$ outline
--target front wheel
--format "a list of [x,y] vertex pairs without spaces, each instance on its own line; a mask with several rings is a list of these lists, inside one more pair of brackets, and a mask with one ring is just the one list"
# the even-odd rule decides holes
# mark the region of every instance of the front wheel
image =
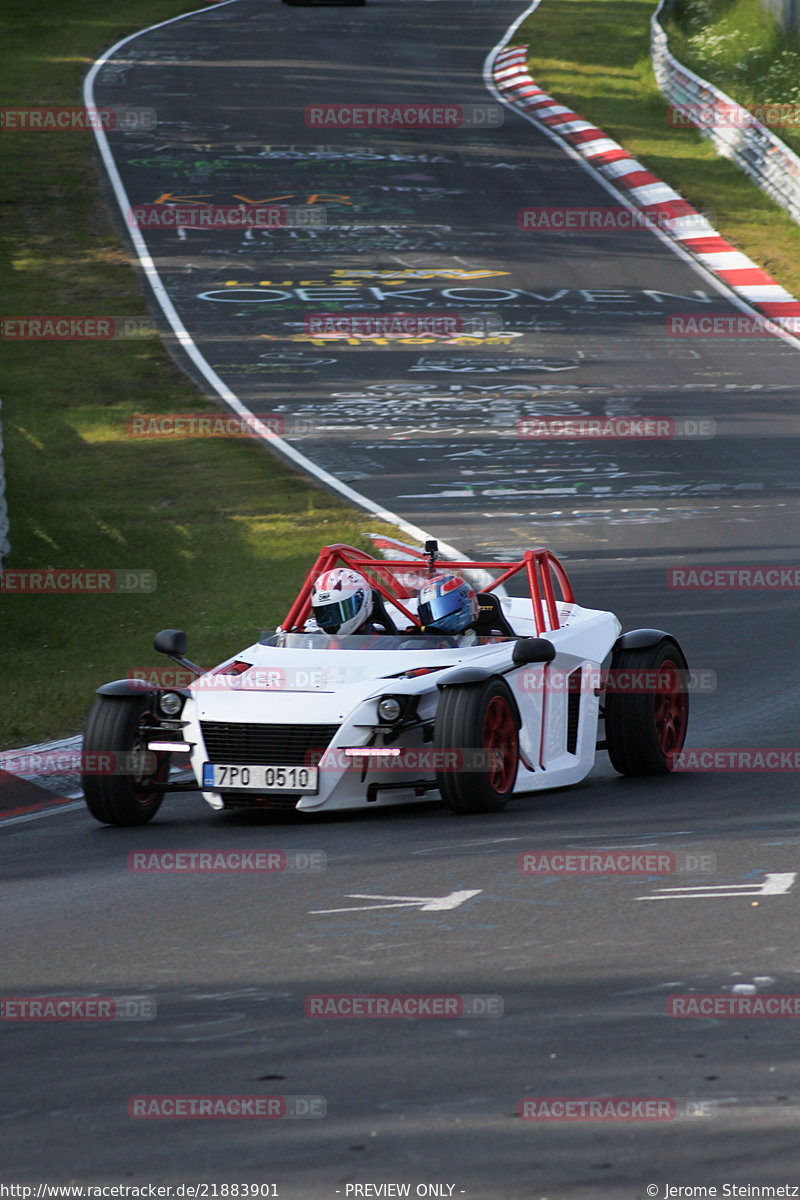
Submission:
[[[94,771],[82,775],[83,792],[89,812],[100,822],[120,826],[142,825],[150,821],[160,807],[164,793],[156,785],[166,783],[169,772],[170,756],[167,752],[153,755],[145,749],[147,735],[143,727],[152,724],[147,701],[137,697],[107,697],[102,695],[97,698],[89,716],[83,742],[84,766],[88,765],[86,756],[92,756]],[[137,775],[134,765],[137,754],[143,759],[155,757],[155,766],[148,774],[146,766]]]
[[443,768],[437,771],[437,784],[444,800],[453,812],[461,814],[501,811],[512,795],[519,765],[519,719],[511,692],[503,679],[492,679],[483,684],[448,688],[442,692],[437,712],[434,733],[435,747],[444,754]]
[[666,638],[654,646],[620,651],[613,655],[611,665],[611,687],[605,695],[605,730],[607,749],[612,765],[620,774],[638,776],[666,773],[672,769],[670,756],[679,752],[684,745],[688,723],[687,663],[682,651],[674,639]]

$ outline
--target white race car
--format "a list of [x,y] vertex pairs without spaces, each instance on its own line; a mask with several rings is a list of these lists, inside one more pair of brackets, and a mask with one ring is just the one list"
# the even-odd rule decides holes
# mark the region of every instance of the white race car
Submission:
[[[166,792],[196,787],[213,809],[295,808],[307,813],[441,799],[457,814],[500,811],[513,796],[576,783],[588,775],[599,749],[607,750],[615,770],[630,776],[665,773],[684,744],[688,720],[687,663],[676,638],[660,630],[641,629],[623,634],[614,614],[577,605],[563,564],[547,549],[528,550],[518,562],[439,562],[435,541],[422,552],[384,538],[396,552],[386,560],[338,543],[323,549],[281,627],[208,672],[186,659],[186,635],[178,630],[162,630],[153,645],[179,665],[186,686],[167,687],[126,678],[100,687],[84,736],[84,793],[90,812],[98,821],[118,825],[144,824],[156,813]],[[314,579],[339,566],[362,573],[372,588],[372,632],[333,636],[316,629],[310,612]],[[478,589],[479,615],[470,632],[456,636],[424,632],[417,612],[419,587],[441,570],[458,572]],[[170,777],[173,756],[190,763],[195,783]],[[525,595],[506,595],[511,580]]]

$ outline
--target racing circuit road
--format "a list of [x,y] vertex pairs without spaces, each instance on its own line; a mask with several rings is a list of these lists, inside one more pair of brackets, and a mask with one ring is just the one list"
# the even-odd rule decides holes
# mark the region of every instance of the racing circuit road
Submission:
[[[102,1025],[4,1022],[0,1180],[274,1183],[287,1200],[343,1196],[351,1184],[436,1184],[466,1197],[642,1197],[648,1184],[800,1184],[797,1125],[800,1090],[792,1020],[680,1020],[667,1016],[667,997],[678,992],[797,991],[797,802],[792,774],[693,774],[658,780],[619,780],[603,756],[586,786],[516,801],[502,815],[455,819],[435,805],[312,820],[215,815],[191,794],[168,799],[154,823],[139,832],[97,827],[80,808],[3,824],[5,899],[0,939],[5,994],[139,995],[156,1000],[156,1020]],[[505,0],[373,0],[364,8],[291,8],[272,1],[238,0],[144,34],[122,48],[98,74],[97,103],[154,106],[160,120],[154,135],[111,135],[114,157],[132,202],[201,195],[216,203],[283,197],[302,207],[324,195],[328,226],[263,233],[147,231],[146,242],[180,317],[219,376],[256,412],[285,415],[296,448],[368,497],[468,553],[506,555],[540,542],[565,555],[580,602],[617,611],[626,626],[662,626],[679,636],[692,666],[716,671],[717,691],[692,697],[692,746],[796,746],[796,603],[792,591],[694,592],[667,588],[669,566],[797,562],[797,349],[776,338],[685,340],[665,336],[665,314],[731,308],[714,283],[650,234],[543,235],[518,230],[522,205],[608,205],[609,197],[582,168],[510,110],[498,130],[364,133],[310,130],[302,115],[312,102],[449,101],[487,105],[481,64],[522,8]],[[300,340],[306,315],[337,309],[499,315],[511,338],[480,345],[316,345]],[[542,413],[713,418],[717,437],[688,441],[537,445],[515,435],[517,419]],[[134,1121],[126,1115],[129,1096],[167,1093],[324,1096],[328,1115],[318,1121]],[[530,878],[516,868],[522,851],[598,847],[712,854],[716,870],[679,877]],[[311,993],[473,993],[503,997],[502,1017],[449,1020],[313,1020],[304,1014]],[[131,849],[323,851],[326,871],[276,875],[134,875],[125,864]],[[670,1097],[678,1115],[667,1122],[527,1122],[515,1115],[522,1097]],[[429,906],[460,891],[476,893],[453,908]],[[698,897],[658,890],[708,884]]]

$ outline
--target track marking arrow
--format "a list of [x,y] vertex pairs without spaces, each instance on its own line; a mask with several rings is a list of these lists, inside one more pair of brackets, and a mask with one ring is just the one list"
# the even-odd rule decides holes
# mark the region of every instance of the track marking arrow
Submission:
[[796,878],[796,873],[774,873],[767,874],[762,884],[743,884],[699,885],[656,889],[661,894],[635,897],[638,900],[662,900],[692,898],[706,898],[743,897],[785,894],[789,892]]
[[430,912],[454,909],[480,893],[482,889],[456,891],[442,897],[425,897],[389,896],[366,894],[349,894],[347,898],[386,901],[391,902],[361,906],[354,906],[324,910],[312,910],[310,915],[314,915],[391,908],[407,908],[418,907],[420,911]]

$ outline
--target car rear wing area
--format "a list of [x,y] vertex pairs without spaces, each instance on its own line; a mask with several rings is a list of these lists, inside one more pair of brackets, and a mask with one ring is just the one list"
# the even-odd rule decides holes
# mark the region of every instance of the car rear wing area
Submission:
[[489,574],[490,581],[482,588],[482,592],[492,592],[520,573],[527,582],[538,636],[560,628],[557,599],[567,603],[574,603],[574,595],[564,566],[550,550],[542,547],[526,551],[517,562],[455,561],[438,559],[435,548],[418,551],[419,558],[378,559],[367,552],[344,544],[333,544],[322,548],[297,597],[280,627],[285,632],[301,631],[311,612],[311,595],[316,578],[324,572],[339,567],[347,567],[364,575],[385,600],[394,605],[413,625],[420,627],[419,619],[406,603],[432,575],[447,572],[457,573],[479,571]]

